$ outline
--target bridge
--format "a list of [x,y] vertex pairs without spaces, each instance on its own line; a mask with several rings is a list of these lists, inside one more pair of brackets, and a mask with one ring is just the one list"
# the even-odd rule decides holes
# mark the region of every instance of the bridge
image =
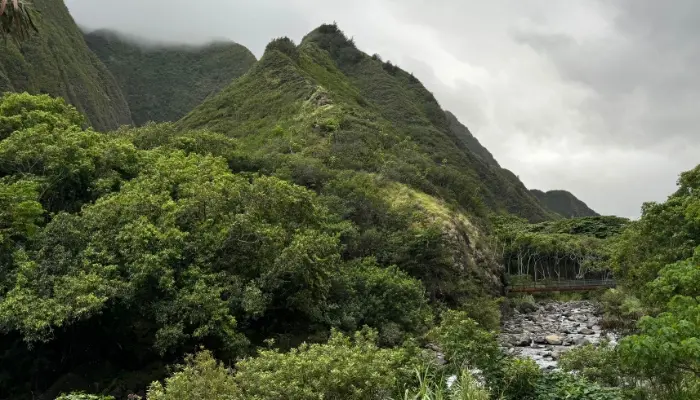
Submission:
[[538,281],[532,280],[527,281],[519,280],[506,286],[506,293],[526,293],[549,292],[560,292],[587,291],[605,288],[612,288],[616,287],[616,283],[614,279],[608,278],[603,279],[581,279],[559,280],[542,280]]

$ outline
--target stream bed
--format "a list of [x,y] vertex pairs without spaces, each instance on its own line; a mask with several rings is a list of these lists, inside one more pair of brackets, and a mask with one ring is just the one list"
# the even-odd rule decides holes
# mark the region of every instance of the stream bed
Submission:
[[498,340],[508,353],[518,356],[531,358],[543,369],[557,369],[558,358],[564,353],[576,347],[590,343],[595,344],[605,339],[614,344],[617,339],[612,333],[605,334],[600,325],[601,316],[594,303],[587,301],[553,302],[539,303],[527,312],[515,312],[505,321]]

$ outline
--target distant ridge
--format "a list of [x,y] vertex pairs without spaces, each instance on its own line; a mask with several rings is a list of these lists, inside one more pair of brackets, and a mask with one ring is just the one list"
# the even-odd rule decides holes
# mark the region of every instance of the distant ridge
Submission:
[[232,81],[246,72],[256,61],[255,57],[247,48],[231,41],[217,40],[205,45],[190,45],[153,42],[133,36],[107,30],[98,30],[84,34],[85,40],[90,48],[104,63],[116,79],[128,102],[134,122],[138,125],[142,125],[149,121],[161,122],[178,120],[209,96],[216,93]]
[[534,189],[529,191],[549,209],[566,218],[599,216],[600,215],[591,209],[582,201],[577,198],[570,192],[563,190],[553,190],[546,192],[540,190]]

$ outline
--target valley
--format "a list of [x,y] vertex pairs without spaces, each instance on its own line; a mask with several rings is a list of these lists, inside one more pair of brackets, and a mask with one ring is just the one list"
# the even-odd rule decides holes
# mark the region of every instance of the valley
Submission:
[[[680,174],[675,191],[663,201],[643,203],[638,220],[599,214],[565,188],[545,191],[527,187],[516,173],[504,168],[456,114],[450,113],[415,75],[377,54],[367,55],[336,23],[318,25],[297,42],[287,37],[272,38],[258,57],[237,41],[220,40],[200,45],[149,43],[122,32],[80,29],[62,0],[16,1],[0,5],[0,26],[9,39],[0,46],[0,400],[278,400],[443,400],[696,400],[700,392],[700,165]],[[585,283],[587,279],[606,283],[584,294],[560,293],[538,302],[528,293],[507,293],[507,288],[544,286],[562,282]]]

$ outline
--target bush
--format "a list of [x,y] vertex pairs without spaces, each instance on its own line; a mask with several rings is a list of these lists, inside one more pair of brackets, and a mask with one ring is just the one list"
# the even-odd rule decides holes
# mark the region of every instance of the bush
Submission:
[[408,389],[403,393],[403,400],[442,400],[446,399],[463,400],[487,400],[491,397],[489,393],[468,370],[461,370],[449,386],[445,375],[431,368],[427,368],[424,370],[416,370],[417,383],[416,387]]
[[439,344],[449,362],[458,369],[467,368],[478,368],[482,370],[491,370],[497,367],[499,362],[503,357],[499,349],[495,333],[488,332],[475,321],[468,317],[467,313],[463,311],[448,310],[443,313],[441,323],[431,331],[429,336]]
[[147,395],[148,400],[214,399],[229,400],[242,399],[241,393],[234,380],[232,373],[213,357],[211,352],[205,350],[193,355],[186,356],[184,364],[177,366],[173,375],[165,380],[165,383],[155,382],[150,385]]
[[563,399],[572,400],[623,400],[619,390],[610,388],[605,388],[581,378],[576,377],[566,373],[554,372],[543,376],[537,385],[535,393],[535,400],[559,400]]
[[494,393],[499,393],[502,399],[517,400],[531,399],[534,395],[538,383],[542,376],[540,368],[532,359],[511,358],[506,358],[501,363],[498,369],[486,375],[489,386]]
[[298,52],[297,47],[293,41],[287,37],[280,37],[282,38],[277,38],[268,43],[266,47],[265,52],[277,50],[288,56],[294,60],[298,60],[299,56]]
[[563,370],[575,372],[588,379],[606,386],[619,386],[621,383],[620,379],[621,375],[621,366],[615,349],[608,346],[606,342],[597,346],[587,345],[575,348],[563,354],[559,362],[559,364]]
[[334,399],[362,400],[369,399],[384,399],[392,394],[407,381],[411,371],[417,364],[417,348],[380,349],[376,346],[377,334],[373,330],[366,329],[357,333],[351,338],[337,332],[333,332],[327,344],[304,344],[288,353],[281,353],[271,350],[262,351],[258,357],[247,359],[238,364],[235,380],[245,398],[265,400],[272,400],[284,398],[299,400]]
[[491,298],[484,297],[466,301],[461,307],[467,314],[471,318],[480,324],[485,329],[492,331],[496,331],[500,329],[501,317],[500,305],[503,299],[501,298]]
[[604,315],[600,325],[606,329],[617,330],[627,332],[633,330],[638,319],[644,314],[644,310],[642,304],[637,298],[626,293],[620,289],[610,289],[601,296],[600,302],[604,311]]

